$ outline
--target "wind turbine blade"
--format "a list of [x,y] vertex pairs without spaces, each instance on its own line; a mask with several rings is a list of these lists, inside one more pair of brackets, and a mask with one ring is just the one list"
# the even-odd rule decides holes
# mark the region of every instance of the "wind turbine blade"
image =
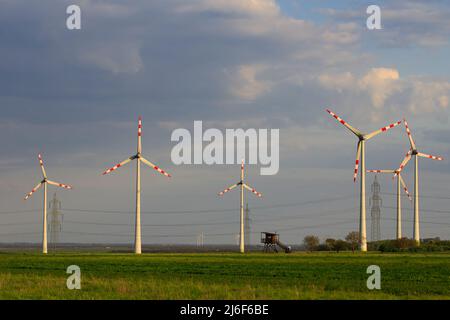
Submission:
[[353,127],[346,122],[345,121],[330,110],[328,109],[326,109],[327,112],[339,122],[346,127],[353,133],[357,136],[359,137],[362,136],[362,132],[361,132],[357,129]]
[[414,140],[413,140],[411,132],[407,122],[405,118],[404,120],[404,122],[406,129],[406,130],[410,143],[412,149],[415,150],[416,150],[416,146]]
[[358,141],[357,149],[357,153],[356,158],[354,172],[354,177],[353,175],[354,182],[356,182],[359,166],[361,151],[361,141]]
[[245,180],[244,179],[244,159],[242,159],[241,168],[241,181]]
[[428,158],[434,160],[442,161],[444,159],[441,157],[435,156],[422,153],[418,153],[417,155],[421,157]]
[[125,165],[131,161],[134,160],[134,156],[132,157],[131,157],[118,164],[113,167],[109,169],[104,172],[103,171],[103,176],[104,175],[108,174]]
[[163,175],[170,178],[171,176],[171,175],[162,169],[152,163],[146,159],[142,157],[140,158],[143,163],[154,169]]
[[139,116],[138,123],[138,153],[141,153],[142,149],[142,118],[143,117]]
[[395,172],[394,177],[396,177],[404,168],[411,159],[412,155],[412,150],[409,150],[404,159],[400,165],[400,166]]
[[388,173],[392,174],[396,172],[395,170],[366,170],[366,172],[371,173]]
[[138,136],[142,136],[142,118],[143,117],[139,116],[138,123]]
[[394,123],[375,131],[365,136],[366,140],[368,140],[379,134],[383,132],[385,132],[401,124],[401,121],[397,121],[399,122]]
[[28,193],[24,199],[25,200],[29,199],[32,195],[34,193],[42,186],[42,182],[40,183],[35,187],[34,187],[30,193]]
[[254,194],[259,197],[262,197],[262,194],[257,191],[253,188],[247,185],[248,184],[243,184],[243,186]]
[[44,178],[47,178],[46,172],[45,170],[43,161],[42,156],[41,154],[38,154],[39,163],[41,168],[42,173]]
[[238,186],[238,184],[235,184],[231,186],[224,190],[217,195],[222,196],[226,193],[230,191]]
[[60,183],[48,180],[47,181],[48,183],[52,185],[60,187],[66,189],[73,189],[73,187],[72,186]]
[[401,175],[399,175],[399,177],[397,178],[399,178],[403,188],[405,192],[410,200],[411,201],[413,200],[409,192],[405,182],[404,181]]

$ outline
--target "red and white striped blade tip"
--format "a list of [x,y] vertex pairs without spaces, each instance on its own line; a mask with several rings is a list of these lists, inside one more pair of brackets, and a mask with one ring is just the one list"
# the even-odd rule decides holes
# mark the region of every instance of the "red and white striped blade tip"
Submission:
[[253,193],[259,197],[262,197],[262,194],[253,189],[252,192]]
[[140,115],[138,122],[138,136],[141,137],[142,135],[142,118]]
[[169,178],[173,177],[168,173],[162,169],[157,166],[155,166],[154,169],[165,176]]
[[356,160],[355,163],[354,175],[353,176],[354,182],[356,182],[357,176],[359,169],[359,160]]
[[104,173],[103,171],[103,175],[105,175],[111,173],[111,172],[116,170],[121,167],[121,164],[118,164],[113,167],[109,169],[107,169]]
[[236,185],[233,185],[233,186],[226,189],[222,191],[217,195],[222,196],[226,193],[232,190]]
[[40,183],[37,187],[33,188],[31,192],[27,194],[25,198],[23,199],[25,200],[29,199],[40,187],[41,185]]
[[431,159],[441,161],[443,160],[443,158],[438,156],[428,155],[430,154],[419,153],[420,156]]
[[386,131],[396,126],[401,124],[401,121],[398,121],[398,122],[391,124],[385,127],[381,128],[382,131]]
[[336,114],[329,109],[326,109],[327,112],[337,120],[343,124],[345,124],[345,121],[342,119]]

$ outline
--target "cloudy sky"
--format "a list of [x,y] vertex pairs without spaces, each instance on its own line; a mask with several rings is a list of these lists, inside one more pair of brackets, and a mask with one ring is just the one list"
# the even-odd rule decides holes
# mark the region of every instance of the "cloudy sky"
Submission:
[[[351,179],[357,139],[324,111],[329,108],[362,131],[368,132],[403,118],[408,119],[419,150],[450,158],[449,124],[450,90],[450,5],[445,1],[384,1],[218,0],[104,1],[97,0],[44,1],[0,0],[0,6],[0,192],[0,242],[39,242],[42,213],[42,192],[37,193],[25,203],[23,197],[41,178],[36,156],[42,151],[50,179],[74,185],[73,191],[50,189],[50,196],[56,191],[64,210],[63,242],[133,242],[134,209],[134,166],[125,167],[108,176],[101,176],[103,170],[135,152],[137,116],[142,115],[144,120],[143,146],[146,157],[171,173],[173,177],[170,181],[150,169],[143,169],[143,243],[195,243],[197,233],[205,233],[205,243],[234,243],[238,227],[238,191],[219,199],[216,193],[239,179],[239,168],[235,165],[174,165],[170,159],[172,131],[177,128],[193,129],[193,120],[202,120],[205,128],[280,128],[280,172],[274,176],[260,176],[258,166],[248,166],[249,183],[265,195],[261,200],[247,195],[252,217],[252,242],[257,243],[260,231],[279,231],[286,242],[299,244],[305,235],[315,234],[321,237],[343,237],[358,226],[358,189]],[[422,159],[421,164],[422,236],[450,238],[450,163]],[[404,128],[399,126],[367,143],[367,168],[396,168],[409,147]],[[383,193],[382,236],[387,238],[395,235],[394,183],[390,177],[379,177]],[[75,3],[81,7],[82,30],[67,30],[66,25],[66,7]],[[368,30],[366,8],[370,3],[381,6],[382,30]],[[412,229],[411,204],[404,198],[404,234],[411,237]],[[405,180],[412,191],[412,169],[405,169]],[[370,240],[370,209],[368,205],[368,235]],[[374,176],[368,176],[368,191]]]

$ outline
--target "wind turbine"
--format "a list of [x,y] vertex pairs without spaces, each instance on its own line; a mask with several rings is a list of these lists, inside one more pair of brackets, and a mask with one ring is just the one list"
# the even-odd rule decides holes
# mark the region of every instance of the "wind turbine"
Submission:
[[48,180],[43,161],[41,153],[38,157],[43,177],[43,180],[35,187],[34,187],[30,193],[28,193],[24,199],[25,200],[29,199],[43,184],[44,188],[44,192],[43,211],[43,231],[42,246],[42,250],[43,254],[48,254],[47,247],[47,198],[48,184],[60,187],[66,189],[72,189],[72,187],[68,185]]
[[240,186],[241,191],[240,204],[240,237],[239,242],[240,252],[243,253],[245,252],[244,235],[244,188],[250,191],[258,197],[262,198],[262,194],[256,191],[256,190],[245,183],[244,182],[245,175],[244,174],[244,160],[242,160],[241,169],[241,180],[235,184],[229,187],[218,194],[219,196],[223,196],[226,193],[230,191],[238,186]]
[[338,121],[350,130],[354,134],[358,137],[357,152],[354,173],[354,181],[355,183],[358,172],[359,167],[361,164],[360,179],[360,239],[360,250],[365,253],[367,250],[366,223],[366,208],[365,185],[365,175],[366,171],[365,166],[365,142],[373,137],[394,127],[402,123],[399,121],[394,123],[368,134],[364,134],[359,130],[353,127],[339,117],[334,113],[328,109],[326,111]]
[[398,171],[399,170],[367,170],[368,173],[374,173],[393,174],[397,174],[397,231],[396,235],[397,239],[401,239],[402,237],[402,220],[401,199],[401,187],[403,187],[403,189],[412,202],[412,198],[404,181],[401,175]]
[[418,166],[419,157],[428,158],[434,160],[442,161],[443,158],[422,153],[418,151],[414,141],[409,127],[405,118],[404,121],[405,127],[409,139],[411,148],[406,155],[399,168],[397,171],[400,173],[414,155],[415,159],[415,167],[414,174],[415,178],[414,191],[414,230],[413,235],[417,245],[420,245],[420,238],[419,215],[419,175]]
[[167,177],[171,177],[171,175],[146,159],[141,155],[142,149],[142,117],[139,117],[138,124],[138,132],[137,149],[137,153],[122,162],[107,170],[102,174],[104,175],[108,174],[134,160],[137,160],[136,165],[136,207],[135,230],[135,254],[142,254],[141,245],[141,179],[140,168],[141,162],[154,169],[163,175]]

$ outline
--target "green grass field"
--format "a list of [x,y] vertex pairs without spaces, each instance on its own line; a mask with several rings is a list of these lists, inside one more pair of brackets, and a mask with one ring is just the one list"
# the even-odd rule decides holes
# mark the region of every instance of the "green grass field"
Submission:
[[[111,254],[61,253],[45,255],[27,253],[0,253],[0,299],[7,299],[450,299],[450,253],[412,254],[307,253],[281,254],[252,254],[242,255],[230,253],[226,254],[148,254],[137,256],[130,254]],[[68,290],[66,286],[66,270],[69,265],[78,265],[81,269],[82,290]],[[381,290],[368,291],[366,284],[367,279],[366,268],[373,264],[381,266]]]

